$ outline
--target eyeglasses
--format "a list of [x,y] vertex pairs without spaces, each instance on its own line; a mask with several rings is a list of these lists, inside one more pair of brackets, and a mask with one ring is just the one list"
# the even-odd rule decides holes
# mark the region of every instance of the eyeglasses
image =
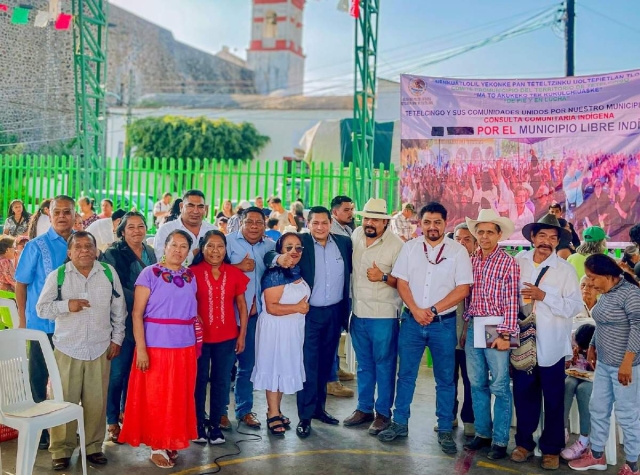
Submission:
[[255,226],[260,227],[264,226],[264,221],[259,221],[261,220],[256,221],[250,220],[246,220],[242,223],[246,226],[249,227]]
[[295,247],[291,245],[284,247],[284,249],[287,253],[288,253],[292,251],[294,248],[297,253],[301,253],[303,251],[304,247],[302,246],[295,246]]

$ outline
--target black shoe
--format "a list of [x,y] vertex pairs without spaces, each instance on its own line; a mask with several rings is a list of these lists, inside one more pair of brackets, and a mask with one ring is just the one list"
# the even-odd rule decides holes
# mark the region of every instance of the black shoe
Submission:
[[331,415],[325,411],[313,415],[313,419],[317,419],[323,423],[333,425],[337,425],[339,424],[339,420],[335,418]]
[[498,446],[494,444],[495,445],[492,445],[487,457],[492,460],[497,460],[502,459],[507,457],[507,449],[506,447]]
[[49,447],[50,443],[50,439],[48,429],[47,431],[46,429],[42,431],[38,447],[39,450],[47,450]]
[[302,419],[298,424],[296,430],[296,434],[301,438],[305,438],[309,436],[311,432],[311,421],[307,419]]
[[474,451],[480,450],[485,447],[491,447],[492,441],[491,439],[476,436],[470,441],[464,444],[465,450]]
[[455,442],[452,437],[452,432],[438,432],[438,442],[440,445],[443,452],[447,454],[457,454],[457,447]]
[[208,437],[208,441],[210,445],[215,445],[224,444],[225,442],[225,438],[220,428],[221,427],[215,426],[217,427],[211,427],[209,433]]
[[208,441],[208,439],[206,429],[204,425],[202,425],[197,428],[197,432],[198,436],[197,438],[192,440],[192,442],[197,443],[195,444],[206,445]]

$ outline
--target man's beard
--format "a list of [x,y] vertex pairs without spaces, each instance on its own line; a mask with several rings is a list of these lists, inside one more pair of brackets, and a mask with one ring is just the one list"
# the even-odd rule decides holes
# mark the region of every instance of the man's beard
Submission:
[[364,232],[366,236],[371,238],[375,237],[379,237],[375,228],[366,228],[365,227]]
[[434,231],[438,234],[434,236],[432,233],[432,231],[431,231],[427,233],[427,239],[434,242],[439,240],[442,236],[439,231]]

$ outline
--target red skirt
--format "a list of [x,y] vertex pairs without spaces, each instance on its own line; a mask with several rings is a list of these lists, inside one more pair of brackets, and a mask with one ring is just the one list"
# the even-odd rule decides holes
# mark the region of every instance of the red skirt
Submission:
[[197,438],[197,424],[194,398],[197,369],[196,350],[194,346],[176,349],[160,348],[148,348],[149,368],[145,373],[136,368],[137,350],[135,351],[129,382],[122,430],[119,436],[120,441],[135,447],[144,444],[154,449],[179,450],[187,448],[192,440]]

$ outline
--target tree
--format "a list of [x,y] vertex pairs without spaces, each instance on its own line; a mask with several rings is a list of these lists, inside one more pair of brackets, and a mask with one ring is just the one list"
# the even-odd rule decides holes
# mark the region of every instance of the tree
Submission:
[[135,157],[163,158],[168,157],[189,159],[198,158],[232,159],[237,160],[252,159],[270,142],[270,138],[259,134],[254,125],[246,122],[236,124],[224,119],[212,120],[205,117],[192,118],[176,116],[142,118],[134,121],[127,127],[127,134],[128,146],[132,148]]

